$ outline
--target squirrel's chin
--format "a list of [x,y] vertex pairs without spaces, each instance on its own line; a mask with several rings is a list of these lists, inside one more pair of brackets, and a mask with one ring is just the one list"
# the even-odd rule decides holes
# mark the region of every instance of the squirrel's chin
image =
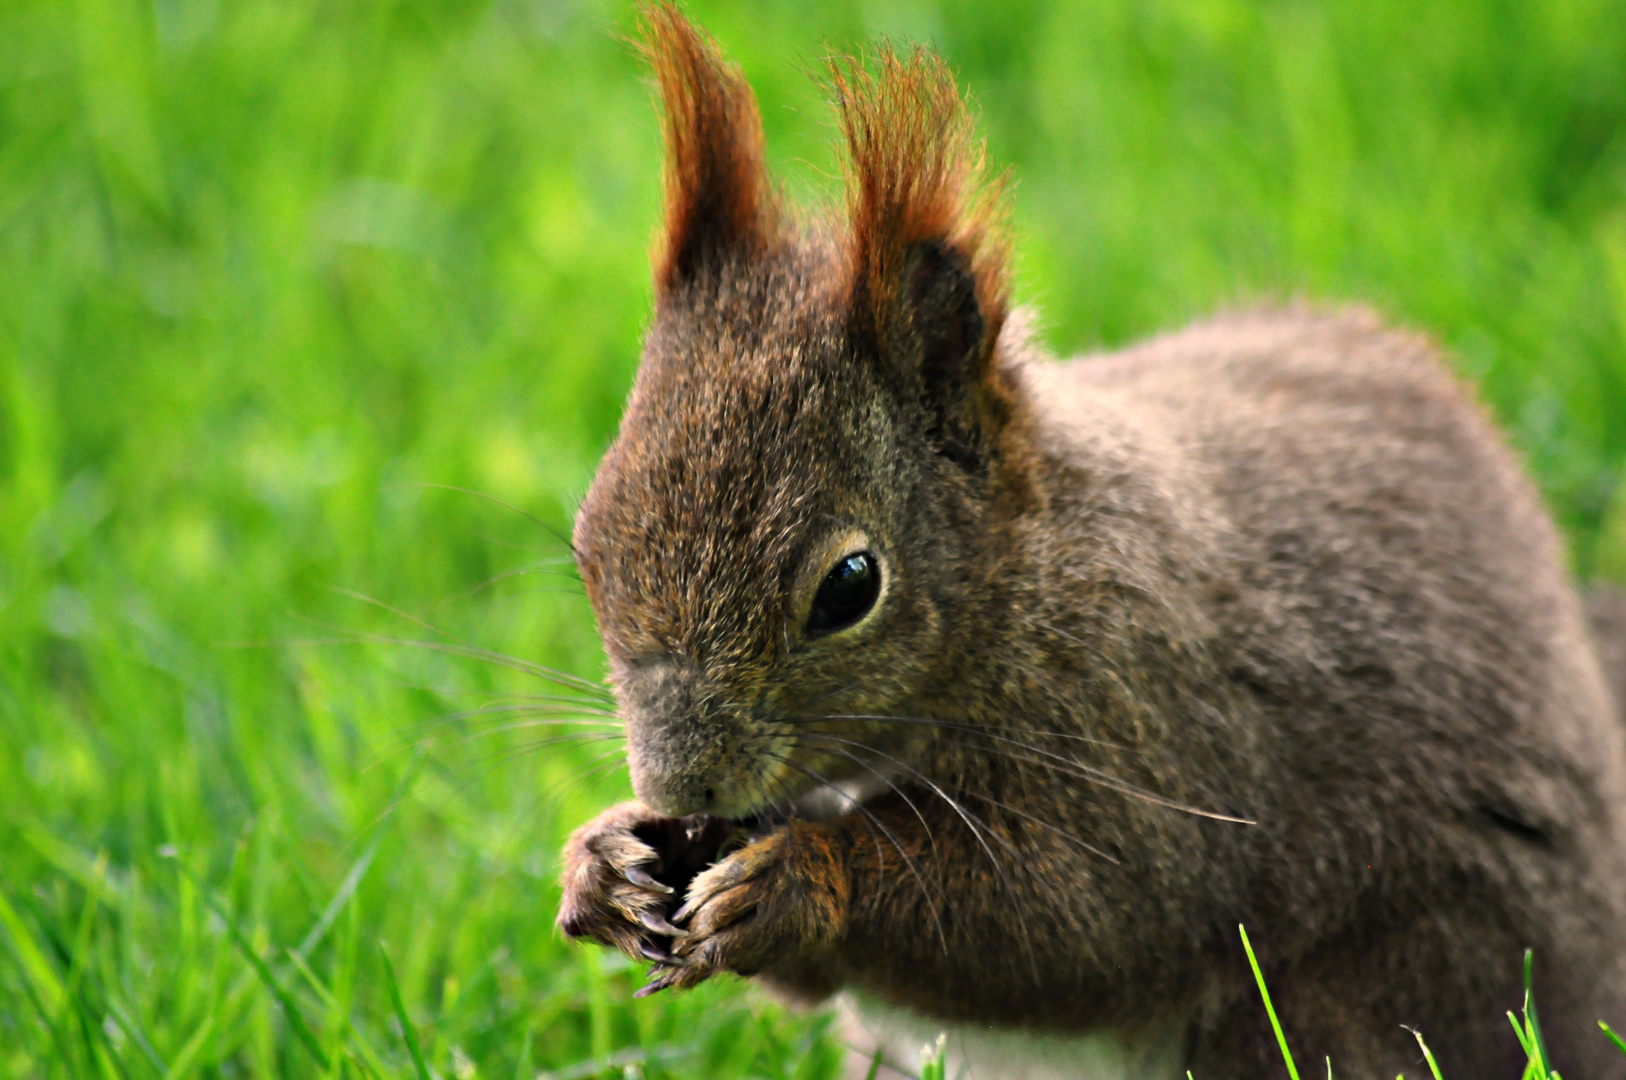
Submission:
[[895,777],[889,772],[878,771],[853,778],[822,784],[795,798],[791,805],[797,816],[805,820],[816,821],[830,820],[852,812],[860,806],[871,801],[893,787]]

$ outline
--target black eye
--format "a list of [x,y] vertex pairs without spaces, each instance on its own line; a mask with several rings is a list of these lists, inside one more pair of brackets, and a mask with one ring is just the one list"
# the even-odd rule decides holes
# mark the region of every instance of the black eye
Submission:
[[880,570],[876,559],[870,552],[864,551],[846,556],[829,571],[815,595],[807,625],[808,636],[815,636],[841,629],[854,623],[864,616],[874,604],[880,589]]

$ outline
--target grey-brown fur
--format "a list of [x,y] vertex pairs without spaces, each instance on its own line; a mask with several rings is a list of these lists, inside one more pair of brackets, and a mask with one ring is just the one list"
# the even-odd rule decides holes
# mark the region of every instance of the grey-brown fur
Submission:
[[[1604,1076],[1612,1059],[1595,1021],[1626,1019],[1626,731],[1547,514],[1501,439],[1427,342],[1360,312],[1291,307],[1225,316],[1123,352],[1055,364],[1003,312],[1003,282],[963,220],[875,256],[881,238],[834,223],[795,227],[767,214],[761,235],[711,244],[665,282],[625,421],[580,512],[574,542],[623,708],[637,802],[613,809],[571,840],[561,926],[654,959],[659,988],[735,971],[813,1001],[846,986],[931,1018],[1061,1033],[1178,1033],[1182,1065],[1204,1080],[1273,1075],[1282,1070],[1235,932],[1246,923],[1301,1063],[1331,1055],[1339,1077],[1423,1076],[1408,1025],[1422,1029],[1449,1077],[1515,1075],[1522,1062],[1503,1013],[1520,1003],[1523,950],[1534,947],[1541,1018],[1562,1072]],[[886,590],[871,616],[839,634],[804,636],[809,600],[832,560],[856,542],[881,556]],[[679,48],[689,90],[740,86],[706,40],[667,7],[651,9],[657,65]],[[685,818],[717,848],[718,818],[752,822],[747,842],[692,878],[664,873]],[[882,65],[895,99],[941,90],[930,57]],[[817,815],[819,780],[867,784],[863,810]],[[1619,664],[1626,620],[1603,599],[1596,617]],[[701,250],[669,235],[664,251]],[[728,206],[727,177],[708,205]]]

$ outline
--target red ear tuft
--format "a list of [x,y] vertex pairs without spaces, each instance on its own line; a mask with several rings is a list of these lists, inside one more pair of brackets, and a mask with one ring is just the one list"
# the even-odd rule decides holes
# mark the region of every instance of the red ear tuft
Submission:
[[1002,179],[984,182],[984,151],[946,62],[919,46],[905,59],[883,45],[875,59],[873,72],[857,61],[831,62],[832,80],[848,151],[848,196],[850,220],[848,271],[858,317],[872,319],[871,330],[883,336],[908,305],[906,276],[911,254],[925,245],[952,253],[971,275],[984,332],[982,345],[990,349],[1006,316],[1008,247],[1003,230]]
[[654,256],[655,280],[661,292],[722,263],[761,252],[777,234],[778,205],[766,172],[761,121],[755,97],[737,67],[725,61],[715,42],[692,24],[672,4],[662,2],[644,8],[643,51],[654,69],[664,106],[666,215],[663,233]]

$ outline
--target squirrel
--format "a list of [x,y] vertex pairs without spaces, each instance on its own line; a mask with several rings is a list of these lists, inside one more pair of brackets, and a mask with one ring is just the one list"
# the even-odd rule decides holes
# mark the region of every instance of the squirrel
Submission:
[[920,47],[831,63],[829,79],[847,155],[845,208],[798,215],[770,181],[753,91],[712,40],[668,3],[643,8],[644,44],[664,103],[665,213],[654,256],[655,310],[620,429],[580,506],[571,540],[609,662],[636,800],[608,809],[567,841],[558,927],[654,964],[645,994],[734,972],[798,1002],[840,997],[861,1054],[904,1055],[943,1029],[953,1075],[1235,1078],[1283,1075],[1283,1064],[1237,932],[1245,924],[1294,1051],[1355,1080],[1423,1075],[1414,1027],[1450,1077],[1516,1076],[1526,1060],[1504,1017],[1522,1001],[1526,948],[1533,949],[1536,1002],[1552,1060],[1566,1076],[1604,1076],[1614,1053],[1595,1025],[1626,1022],[1626,728],[1619,688],[1626,604],[1600,600],[1596,640],[1549,515],[1485,411],[1423,336],[1389,327],[1369,311],[1294,304],[1224,314],[1122,351],[1061,361],[1046,357],[1009,301],[1007,226],[971,115],[944,60]]

